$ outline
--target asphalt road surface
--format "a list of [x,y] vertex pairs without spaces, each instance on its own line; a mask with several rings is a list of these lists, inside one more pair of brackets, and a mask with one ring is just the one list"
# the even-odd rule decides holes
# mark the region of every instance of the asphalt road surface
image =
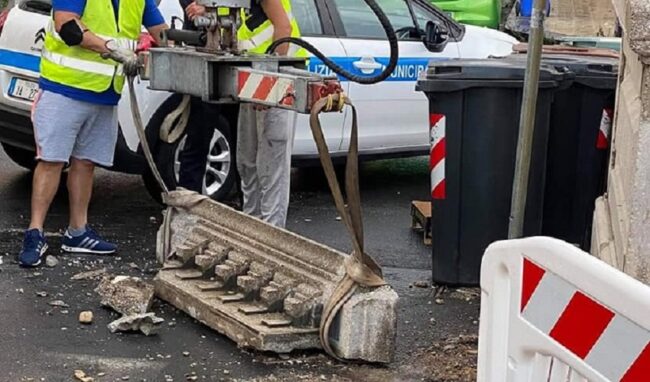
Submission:
[[[301,352],[285,356],[262,354],[240,349],[231,341],[160,301],[154,303],[154,311],[166,320],[159,334],[151,337],[135,334],[111,334],[105,326],[118,315],[99,306],[99,296],[93,291],[96,281],[71,281],[70,277],[82,271],[108,267],[110,273],[154,277],[156,265],[154,258],[155,233],[160,223],[161,207],[150,199],[138,177],[98,171],[91,211],[91,222],[107,239],[117,242],[121,249],[116,257],[100,257],[61,255],[58,249],[62,232],[67,222],[67,197],[64,187],[60,190],[49,215],[46,231],[51,250],[61,262],[57,267],[34,270],[19,269],[15,260],[28,219],[31,175],[12,163],[0,149],[0,308],[0,381],[71,381],[75,369],[83,370],[97,381],[175,381],[196,380],[285,381],[324,380],[385,381],[434,380],[418,362],[418,356],[435,342],[463,334],[476,334],[479,301],[472,293],[449,293],[436,303],[434,289],[413,287],[413,282],[430,280],[430,248],[423,245],[421,236],[410,231],[410,202],[428,196],[428,166],[426,158],[381,161],[362,164],[361,181],[368,250],[384,267],[387,279],[400,296],[397,360],[389,366],[364,366],[340,364],[317,352]],[[342,250],[349,249],[349,242],[336,213],[325,182],[319,170],[294,170],[289,229]],[[93,324],[86,327],[78,323],[78,312],[92,310],[95,316]],[[47,304],[53,300],[63,300],[70,308],[55,308]]]

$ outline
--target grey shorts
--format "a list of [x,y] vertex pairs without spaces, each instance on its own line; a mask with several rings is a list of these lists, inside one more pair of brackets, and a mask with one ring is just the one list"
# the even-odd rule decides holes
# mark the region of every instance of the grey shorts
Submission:
[[37,148],[37,159],[48,162],[62,162],[67,163],[72,158],[91,161],[96,164],[108,167],[112,166],[118,131],[117,107],[113,106],[96,104],[75,100],[53,92],[43,91],[36,100],[32,117]]

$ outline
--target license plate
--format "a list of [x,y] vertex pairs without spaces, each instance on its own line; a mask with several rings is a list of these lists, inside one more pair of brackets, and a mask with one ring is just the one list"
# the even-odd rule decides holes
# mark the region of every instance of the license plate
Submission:
[[10,83],[9,92],[8,92],[11,97],[17,98],[29,101],[34,101],[38,93],[39,89],[38,83],[34,81],[25,80],[18,78],[13,78]]

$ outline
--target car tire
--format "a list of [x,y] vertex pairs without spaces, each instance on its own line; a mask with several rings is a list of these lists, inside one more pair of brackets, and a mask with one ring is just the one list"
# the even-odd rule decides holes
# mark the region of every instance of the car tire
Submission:
[[[208,161],[208,166],[218,167],[220,174],[225,174],[222,179],[218,179],[206,170],[204,194],[219,202],[225,200],[233,193],[237,180],[236,160],[235,155],[236,140],[227,119],[222,117],[215,124],[215,131],[211,143],[210,152],[213,158],[221,155],[228,159],[221,162],[214,162]],[[158,132],[166,116],[177,108],[183,96],[174,95],[164,102],[152,117],[147,128],[147,137],[158,169],[168,189],[173,190],[177,187],[179,165],[178,156],[184,145],[185,135],[172,144],[166,143],[158,139]],[[152,197],[159,202],[162,202],[161,196],[162,192],[148,165],[143,175],[144,185]]]
[[2,146],[5,152],[10,159],[18,165],[30,171],[34,171],[37,163],[35,156],[36,156],[34,151],[29,150],[13,146],[3,142]]

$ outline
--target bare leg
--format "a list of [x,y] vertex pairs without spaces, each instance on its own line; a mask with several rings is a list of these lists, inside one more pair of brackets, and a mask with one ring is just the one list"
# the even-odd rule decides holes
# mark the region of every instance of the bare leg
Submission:
[[93,181],[93,177],[95,165],[91,162],[74,158],[71,158],[71,165],[69,171],[67,184],[69,193],[70,217],[69,226],[74,229],[79,229],[85,227],[87,223],[88,209],[92,193]]
[[43,230],[45,219],[50,206],[55,196],[59,186],[61,174],[64,164],[60,163],[45,162],[41,161],[37,166],[34,173],[31,207],[31,216],[30,229],[36,229]]

